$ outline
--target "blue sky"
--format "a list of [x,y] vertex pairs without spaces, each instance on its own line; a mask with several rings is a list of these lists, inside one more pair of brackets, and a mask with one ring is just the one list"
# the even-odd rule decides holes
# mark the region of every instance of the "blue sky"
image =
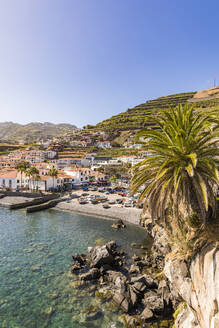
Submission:
[[219,2],[198,0],[135,0],[0,0],[0,121],[12,121],[22,123],[37,121],[65,122],[75,124],[80,127],[86,124],[93,124],[152,98],[178,92],[191,91],[212,87],[215,74],[219,82],[219,43],[218,22]]

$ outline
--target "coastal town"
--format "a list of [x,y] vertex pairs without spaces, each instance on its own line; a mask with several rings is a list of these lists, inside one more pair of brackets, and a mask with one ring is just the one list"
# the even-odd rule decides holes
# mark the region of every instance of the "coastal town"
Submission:
[[[20,190],[34,190],[46,192],[63,191],[70,190],[88,185],[106,186],[110,184],[110,180],[119,184],[125,183],[128,184],[130,179],[130,168],[141,161],[144,157],[144,151],[137,155],[121,155],[116,157],[108,156],[98,156],[98,150],[113,149],[109,141],[103,141],[91,142],[91,137],[81,136],[78,132],[78,135],[66,136],[36,142],[35,146],[26,146],[24,149],[12,151],[0,157],[0,189]],[[96,152],[84,152],[79,156],[82,147],[88,151],[96,146]],[[126,143],[126,147],[135,148],[140,148],[141,145],[131,144]],[[19,165],[26,162],[26,169],[22,170]],[[68,152],[62,152],[60,151],[68,144]],[[112,167],[112,173],[106,169]],[[118,171],[123,173],[112,174]],[[28,171],[31,167],[33,172]],[[77,157],[73,156],[76,152]]]
[[[50,137],[41,139],[35,141],[34,145],[25,145],[25,141],[19,141],[22,148],[3,154],[0,158],[0,193],[1,195],[0,204],[10,207],[17,206],[24,207],[35,205],[32,201],[38,197],[42,198],[42,203],[49,200],[47,207],[41,205],[37,199],[38,206],[32,206],[38,210],[53,207],[60,210],[72,211],[88,215],[92,215],[129,221],[130,223],[139,224],[142,204],[138,203],[138,194],[132,195],[130,191],[130,180],[132,176],[132,170],[133,166],[143,160],[145,156],[145,151],[141,150],[141,144],[135,144],[130,137],[123,147],[113,147],[111,142],[107,140],[107,134],[101,131],[90,132],[84,135],[84,129],[78,129],[72,134],[66,134],[60,137]],[[107,153],[101,156],[101,150],[106,152],[115,149],[119,150],[118,156],[111,156]],[[58,198],[58,202],[51,201],[50,196]],[[25,197],[34,193],[31,201]],[[8,192],[13,192],[14,197],[8,197]],[[139,152],[135,155],[131,154],[133,149]]]
[[48,0],[0,0],[0,70],[1,74],[0,117],[0,328],[219,328],[219,81],[217,27],[219,1],[205,1],[85,0],[81,1],[71,0],[60,1]]

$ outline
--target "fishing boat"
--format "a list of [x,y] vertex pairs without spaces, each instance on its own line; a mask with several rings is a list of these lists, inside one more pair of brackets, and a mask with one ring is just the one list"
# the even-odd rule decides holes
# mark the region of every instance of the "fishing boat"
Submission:
[[106,209],[110,208],[109,204],[103,204],[103,208]]
[[81,198],[78,200],[79,204],[86,204],[87,202],[87,200],[83,198]]

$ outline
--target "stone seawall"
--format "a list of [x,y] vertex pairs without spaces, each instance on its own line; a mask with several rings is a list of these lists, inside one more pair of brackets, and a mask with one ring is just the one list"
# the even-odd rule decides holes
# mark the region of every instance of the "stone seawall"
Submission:
[[52,199],[54,200],[50,200],[41,204],[36,205],[27,207],[26,209],[26,213],[31,213],[43,210],[52,208],[56,206],[59,202],[64,201],[61,199]]
[[13,210],[18,209],[25,208],[30,206],[39,205],[54,199],[56,199],[59,197],[56,195],[45,195],[47,196],[39,197],[38,197],[32,200],[18,203],[9,205],[9,209]]
[[1,191],[0,193],[3,195],[13,197],[17,197],[34,198],[41,197],[45,194],[42,194],[38,192],[24,192],[20,191],[16,192],[17,191]]

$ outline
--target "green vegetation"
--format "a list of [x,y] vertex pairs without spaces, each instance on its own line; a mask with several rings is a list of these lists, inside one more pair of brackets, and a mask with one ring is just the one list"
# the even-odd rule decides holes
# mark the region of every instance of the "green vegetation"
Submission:
[[58,174],[58,170],[55,168],[51,168],[48,173],[48,175],[52,177],[53,179],[53,190],[54,188],[54,179],[57,178]]
[[147,200],[153,219],[156,219],[157,223],[162,224],[174,235],[182,242],[182,240],[188,240],[192,248],[191,240],[187,235],[191,231],[190,227],[196,225],[199,229],[200,223],[203,227],[211,223],[216,216],[217,204],[215,192],[219,184],[218,169],[219,159],[218,161],[219,149],[217,146],[219,134],[219,127],[218,110],[196,110],[191,106],[185,105],[179,105],[175,108],[163,109],[155,116],[151,118],[156,124],[157,130],[152,130],[148,129],[139,133],[138,137],[144,136],[146,139],[144,146],[152,155],[135,166],[132,182],[132,190],[134,194],[141,187],[144,187],[140,197],[140,201]]
[[19,124],[11,122],[6,122],[4,123],[0,123],[0,139],[4,141],[10,141],[13,143],[19,141],[17,140],[22,140],[28,143],[34,142],[38,139],[46,137],[56,137],[64,135],[66,133],[70,133],[74,131],[76,127],[70,124],[53,124],[48,122],[42,123],[34,122],[36,123],[31,123],[24,125]]
[[142,152],[137,149],[127,148],[111,148],[107,149],[102,149],[98,151],[97,156],[106,156],[117,157],[124,156],[137,155],[141,153]]
[[31,167],[27,169],[25,173],[26,173],[26,175],[32,178],[33,182],[33,189],[35,189],[35,182],[40,180],[39,171],[36,167],[32,166]]
[[28,146],[26,145],[20,145],[14,144],[4,143],[0,143],[0,155],[7,155],[8,153],[12,151],[21,150],[21,151],[25,149]]
[[27,171],[30,167],[30,166],[29,162],[25,161],[23,161],[19,163],[16,168],[19,173],[20,171],[21,176],[20,185],[22,188],[22,177],[23,173],[26,173]]
[[[163,108],[168,108],[169,105],[174,106],[180,103],[184,104],[188,99],[192,98],[195,92],[189,92],[187,93],[181,93],[159,98],[152,100],[146,102],[133,108],[129,109],[125,112],[121,113],[99,123],[94,127],[92,125],[92,130],[101,130],[108,131],[111,133],[117,131],[122,132],[120,131],[135,130],[139,130],[147,126],[148,126],[148,115],[153,111],[159,110]],[[90,129],[87,125],[86,128],[88,130]]]

